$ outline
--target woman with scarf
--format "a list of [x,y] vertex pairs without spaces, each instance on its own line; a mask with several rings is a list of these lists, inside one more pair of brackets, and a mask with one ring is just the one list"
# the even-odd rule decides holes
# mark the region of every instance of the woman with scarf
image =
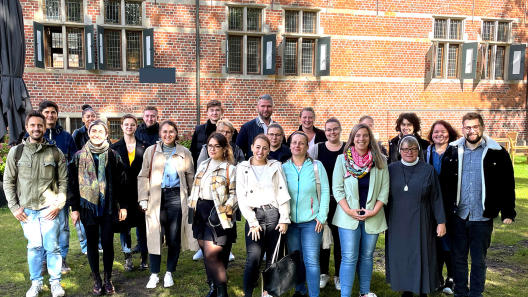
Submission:
[[[89,126],[88,131],[90,138],[83,148],[76,153],[69,165],[69,185],[71,193],[70,201],[72,210],[71,216],[74,226],[80,220],[84,224],[87,241],[87,251],[88,261],[94,278],[93,295],[112,294],[116,291],[111,281],[111,275],[114,256],[113,238],[114,234],[114,226],[119,221],[125,220],[127,216],[127,206],[125,196],[120,194],[126,190],[126,176],[120,155],[111,149],[107,140],[108,134],[108,128],[104,122],[98,120],[92,122]],[[103,247],[104,287],[99,272],[99,254],[98,250],[99,236]]]
[[333,194],[338,204],[332,224],[338,226],[341,246],[342,259],[340,272],[341,288],[341,297],[347,297],[351,296],[356,270],[358,271],[360,297],[377,297],[374,293],[370,292],[370,287],[373,269],[373,255],[379,234],[387,229],[383,205],[387,204],[389,191],[389,175],[385,157],[381,154],[379,146],[369,126],[365,124],[356,124],[351,131],[349,138],[344,148],[344,153],[338,156],[333,173]]

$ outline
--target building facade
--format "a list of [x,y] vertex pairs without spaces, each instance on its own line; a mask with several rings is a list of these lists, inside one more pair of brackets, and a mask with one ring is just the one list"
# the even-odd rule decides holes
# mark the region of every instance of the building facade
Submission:
[[[394,122],[398,114],[405,111],[415,111],[420,117],[425,131],[435,119],[446,119],[459,129],[461,116],[469,111],[479,111],[484,115],[488,132],[493,136],[504,136],[507,131],[519,131],[522,139],[527,139],[525,65],[528,9],[525,2],[505,0],[447,1],[441,0],[255,0],[215,1],[199,1],[200,69],[200,94],[201,122],[205,121],[205,104],[212,99],[223,101],[226,117],[238,127],[256,116],[256,98],[263,93],[271,94],[275,102],[274,120],[282,124],[288,133],[298,128],[298,111],[305,106],[313,106],[317,113],[316,126],[321,127],[329,116],[340,118],[346,132],[366,113],[375,119],[380,139],[385,140],[395,135]],[[197,122],[196,55],[196,0],[20,0],[23,8],[26,40],[26,67],[24,76],[34,107],[44,98],[60,103],[61,122],[71,131],[80,125],[80,108],[83,103],[91,104],[110,125],[114,138],[120,137],[119,118],[128,112],[140,116],[144,105],[157,105],[162,119],[174,119],[183,133],[192,131]],[[174,84],[140,84],[139,68],[175,68],[176,79]]]

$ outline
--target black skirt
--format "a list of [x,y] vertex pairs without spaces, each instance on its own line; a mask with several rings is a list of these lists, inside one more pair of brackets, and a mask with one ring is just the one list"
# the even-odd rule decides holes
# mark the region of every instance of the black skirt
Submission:
[[210,224],[210,216],[213,211],[213,216],[217,216],[213,200],[205,200],[199,199],[197,203],[195,219],[192,227],[193,231],[193,237],[198,240],[212,241],[214,244],[222,246],[231,243],[235,243],[237,235],[236,230],[236,221],[232,228],[225,229],[220,225],[215,227]]

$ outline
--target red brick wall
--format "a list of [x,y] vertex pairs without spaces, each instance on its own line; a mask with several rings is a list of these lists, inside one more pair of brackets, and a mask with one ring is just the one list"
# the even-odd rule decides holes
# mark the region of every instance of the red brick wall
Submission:
[[[225,5],[211,6],[209,1],[200,7],[200,20],[201,32],[201,122],[205,121],[205,104],[212,99],[219,99],[225,104],[226,115],[237,127],[256,116],[255,105],[257,96],[269,92],[276,103],[274,118],[284,126],[288,133],[297,128],[299,110],[305,106],[313,106],[317,112],[317,126],[321,127],[327,117],[335,116],[340,119],[348,132],[361,115],[368,114],[375,118],[377,131],[384,141],[394,135],[394,121],[400,112],[414,110],[421,116],[425,132],[435,119],[446,119],[459,129],[461,115],[470,110],[481,110],[486,120],[488,132],[495,136],[502,136],[506,131],[515,130],[521,133],[520,138],[527,138],[526,105],[526,89],[524,83],[510,82],[480,82],[452,80],[430,82],[425,78],[430,65],[427,54],[431,45],[428,38],[433,29],[433,21],[430,15],[466,15],[465,30],[470,40],[476,40],[481,28],[480,17],[496,17],[519,18],[520,22],[512,24],[516,43],[527,43],[527,25],[523,23],[525,6],[522,1],[476,0],[474,12],[471,1],[418,0],[398,1],[374,1],[333,0],[307,1],[275,0],[274,10],[267,8],[265,22],[270,28],[270,33],[277,33],[282,24],[283,12],[278,5],[320,7],[320,23],[325,35],[332,35],[331,54],[331,77],[308,77],[258,76],[245,77],[221,74],[226,60],[221,48],[225,39],[222,25],[227,19]],[[126,73],[87,71],[39,70],[34,68],[33,29],[31,23],[38,8],[38,0],[20,0],[24,11],[26,39],[27,43],[25,79],[34,105],[45,98],[59,102],[62,112],[79,112],[82,103],[89,103],[100,112],[140,112],[145,105],[158,105],[161,117],[175,119],[183,131],[191,131],[196,123],[195,88],[195,15],[195,5],[146,2],[146,16],[155,30],[155,67],[175,67],[178,74],[176,84],[145,85],[139,83],[139,76],[131,71]],[[89,21],[95,24],[96,18],[100,13],[100,0],[87,0]],[[192,33],[161,32],[158,27],[173,31],[185,29]],[[267,1],[234,1],[230,2],[271,4]],[[277,70],[282,66],[282,58],[277,54]],[[283,36],[277,36],[277,45],[281,42]],[[381,38],[381,40],[359,40],[368,38]],[[478,18],[472,23],[472,14]]]

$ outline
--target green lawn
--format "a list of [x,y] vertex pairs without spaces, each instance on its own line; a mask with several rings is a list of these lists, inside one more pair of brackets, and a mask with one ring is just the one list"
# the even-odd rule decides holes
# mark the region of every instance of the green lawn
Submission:
[[[528,223],[525,219],[528,213],[528,168],[525,157],[518,157],[515,168],[518,218],[512,226],[504,226],[496,219],[492,245],[488,254],[488,270],[485,296],[526,296],[525,289],[528,285]],[[193,252],[181,252],[179,265],[175,274],[175,286],[169,289],[162,288],[162,281],[156,290],[147,291],[145,287],[149,275],[149,271],[125,273],[123,269],[124,256],[120,251],[119,238],[117,234],[114,239],[116,255],[114,264],[113,279],[117,292],[116,296],[205,296],[208,290],[205,281],[205,274],[202,262],[192,262]],[[30,285],[27,263],[27,255],[26,242],[20,225],[7,209],[0,209],[0,290],[4,296],[24,296]],[[91,296],[92,281],[90,277],[90,270],[86,256],[80,253],[80,247],[78,243],[75,228],[71,228],[70,252],[67,260],[73,271],[63,276],[62,282],[68,296]],[[233,248],[236,260],[230,263],[228,272],[229,278],[229,295],[234,296],[243,296],[242,279],[245,261],[245,246],[243,228],[239,227],[238,241]],[[379,239],[371,290],[379,296],[393,297],[400,296],[400,293],[391,291],[389,286],[385,283],[383,251],[384,237]],[[326,288],[321,291],[321,296],[339,296],[333,285],[333,268],[331,267],[331,280]],[[139,256],[134,254],[134,266],[139,266]],[[50,296],[48,284],[41,296]],[[357,280],[352,296],[358,296]],[[166,247],[163,251],[165,258],[167,252]],[[257,292],[253,296],[260,296]],[[162,262],[162,274],[164,265]]]

